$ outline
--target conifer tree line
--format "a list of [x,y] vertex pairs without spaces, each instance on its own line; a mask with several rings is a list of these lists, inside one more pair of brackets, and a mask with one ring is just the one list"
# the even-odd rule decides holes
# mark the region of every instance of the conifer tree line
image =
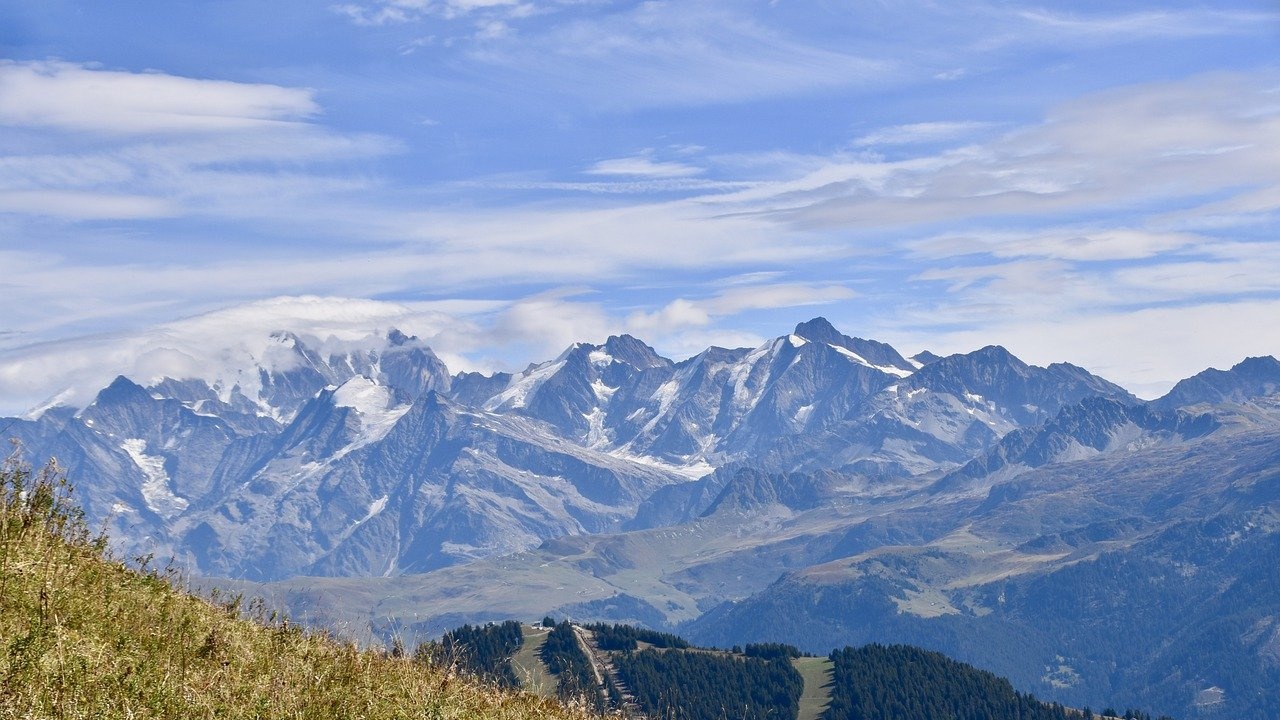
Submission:
[[802,657],[801,651],[793,645],[778,643],[757,643],[748,644],[742,649],[742,653],[747,656],[770,660],[782,661]]
[[595,643],[600,650],[609,651],[631,651],[636,649],[641,642],[657,648],[685,649],[690,647],[689,643],[679,636],[629,625],[597,623],[583,626],[588,630],[592,631]]
[[[1020,693],[1005,679],[951,659],[940,653],[909,646],[872,644],[857,648],[848,647],[832,652],[830,657],[834,664],[831,702],[822,720],[898,720],[902,718],[946,718],[950,720],[1081,720],[1081,713],[1054,703],[1043,703],[1033,695]],[[1130,710],[1126,717],[1150,720],[1150,716]],[[1084,717],[1093,716],[1086,710]]]
[[[630,708],[656,720],[795,719],[805,683],[792,661],[804,656],[797,647],[782,643],[755,643],[727,651],[694,647],[676,635],[625,625],[600,623],[584,626],[602,657],[600,684],[572,623],[547,619],[542,623],[550,629],[538,655],[543,664],[557,679],[557,694],[561,699],[582,701],[598,712]],[[1151,715],[1130,709],[1122,715],[1109,708],[1099,714],[1040,701],[1033,695],[1017,692],[1007,680],[937,653],[910,646],[873,644],[858,648],[848,647],[831,653],[832,673],[829,702],[821,720],[903,720],[919,718],[954,720],[1086,720],[1103,717],[1121,717],[1125,720],[1152,720]],[[522,625],[510,621],[501,624],[465,625],[420,648],[419,653],[430,652],[471,673],[502,686],[519,686],[510,660],[522,645]]]
[[519,649],[524,639],[520,622],[508,620],[500,624],[490,623],[483,626],[464,625],[445,634],[439,644],[439,652],[446,661],[481,678],[504,687],[518,688],[520,683],[511,665],[511,658]]
[[539,652],[539,656],[548,671],[556,676],[558,681],[557,695],[563,700],[584,699],[590,705],[602,711],[606,709],[600,695],[589,660],[577,640],[572,624],[567,621],[561,621],[552,628]]
[[613,663],[643,712],[652,718],[677,718],[692,720],[720,720],[727,717],[754,720],[796,717],[803,688],[803,679],[787,658],[765,659],[712,651],[646,649],[614,656]]

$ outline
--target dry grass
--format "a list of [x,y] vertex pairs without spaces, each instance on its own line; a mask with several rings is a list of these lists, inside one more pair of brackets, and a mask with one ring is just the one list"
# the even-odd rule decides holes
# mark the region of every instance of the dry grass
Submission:
[[0,470],[0,718],[413,718],[574,719],[591,717],[587,712],[528,694],[500,690],[402,653],[367,652],[323,634],[311,633],[265,612],[260,604],[242,608],[240,598],[198,598],[174,588],[172,573],[136,569],[107,555],[105,538],[91,536],[70,497],[70,486],[53,467],[35,473],[10,458]]

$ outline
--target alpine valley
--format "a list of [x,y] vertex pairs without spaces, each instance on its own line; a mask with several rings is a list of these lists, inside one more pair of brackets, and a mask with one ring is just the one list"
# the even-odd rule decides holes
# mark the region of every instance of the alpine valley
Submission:
[[551,615],[582,621],[626,622],[679,633],[705,646],[784,641],[821,656],[836,647],[874,642],[918,644],[1007,677],[1019,690],[1075,707],[1130,706],[1187,718],[1278,718],[1280,678],[1280,361],[1248,357],[1230,370],[1205,370],[1151,402],[1069,363],[1030,366],[999,346],[941,358],[926,352],[907,358],[885,343],[849,337],[818,317],[755,349],[712,348],[676,363],[630,335],[570,347],[557,358],[514,374],[452,374],[424,343],[393,330],[372,347],[331,351],[323,340],[280,332],[254,364],[211,378],[118,378],[82,408],[56,405],[0,423],[35,464],[57,457],[87,513],[130,556],[170,557],[204,583],[239,586],[288,608],[292,616],[359,636],[425,639],[465,623]]

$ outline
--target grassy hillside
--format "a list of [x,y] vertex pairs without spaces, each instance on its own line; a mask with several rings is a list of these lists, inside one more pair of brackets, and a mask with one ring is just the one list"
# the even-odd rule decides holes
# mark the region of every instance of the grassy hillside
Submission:
[[586,718],[587,714],[526,693],[503,691],[403,654],[365,651],[241,606],[239,598],[204,600],[176,590],[164,573],[139,572],[106,554],[106,539],[91,536],[72,501],[66,480],[50,469],[35,473],[11,460],[0,467],[0,717],[35,718],[473,718]]
[[800,698],[797,720],[818,720],[830,705],[833,680],[833,661],[829,658],[802,657],[791,660],[803,679],[803,692]]

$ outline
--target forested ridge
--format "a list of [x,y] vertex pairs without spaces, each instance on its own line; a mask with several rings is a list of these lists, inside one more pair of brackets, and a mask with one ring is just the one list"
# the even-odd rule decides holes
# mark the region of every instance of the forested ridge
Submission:
[[[833,651],[826,660],[806,656],[795,646],[775,642],[751,644],[726,650],[694,647],[677,635],[626,625],[598,623],[580,626],[546,619],[549,629],[538,658],[557,681],[557,695],[564,700],[576,700],[597,711],[615,711],[658,719],[705,720],[797,718],[801,697],[829,698],[819,716],[820,705],[810,705],[805,717],[826,720],[896,720],[922,718],[953,720],[1083,720],[1094,715],[1091,711],[1042,702],[1032,695],[1018,692],[1008,680],[937,653],[906,645],[870,645]],[[464,660],[458,665],[504,685],[512,680],[510,657],[520,648],[521,626],[513,621],[499,625],[465,626],[447,634],[440,644]],[[830,675],[802,675],[797,667],[829,662]],[[1122,716],[1130,720],[1152,720],[1145,712],[1129,710]],[[1121,716],[1109,708],[1099,715]]]
[[555,675],[558,681],[558,697],[564,700],[582,699],[598,710],[606,710],[606,703],[600,696],[600,691],[591,668],[591,663],[578,641],[573,625],[567,621],[562,621],[552,628],[539,653],[539,657],[549,672]]
[[692,720],[716,720],[720,718],[740,718],[744,720],[763,720],[767,718],[796,718],[803,682],[799,673],[787,659],[765,659],[728,653],[706,651],[646,649],[618,654],[613,661],[640,708],[652,718],[688,718]]
[[[848,647],[831,653],[833,676],[831,702],[822,720],[893,720],[897,718],[947,718],[951,720],[1086,720],[1096,717],[1089,708],[1075,709],[1041,701],[1033,695],[1016,691],[1008,680],[954,660],[940,653],[910,646],[870,644],[859,648]],[[1106,707],[1100,717],[1120,717],[1126,720],[1152,720],[1150,714],[1128,709],[1122,714]],[[1173,720],[1165,715],[1157,720]]]
[[823,720],[894,720],[898,718],[947,718],[953,720],[1078,720],[1079,715],[1059,705],[1040,702],[1033,696],[1017,692],[1007,680],[950,659],[939,653],[908,646],[871,644],[860,648],[846,648],[832,653],[833,675],[831,701]]
[[440,641],[440,651],[447,661],[483,679],[505,687],[517,688],[520,684],[511,665],[511,658],[522,644],[523,636],[520,622],[510,620],[496,625],[491,623],[483,626],[464,625],[445,634]]
[[592,632],[596,645],[600,650],[613,651],[626,651],[635,650],[641,642],[651,647],[683,649],[691,647],[689,642],[676,635],[628,625],[616,624],[596,623],[583,626]]

